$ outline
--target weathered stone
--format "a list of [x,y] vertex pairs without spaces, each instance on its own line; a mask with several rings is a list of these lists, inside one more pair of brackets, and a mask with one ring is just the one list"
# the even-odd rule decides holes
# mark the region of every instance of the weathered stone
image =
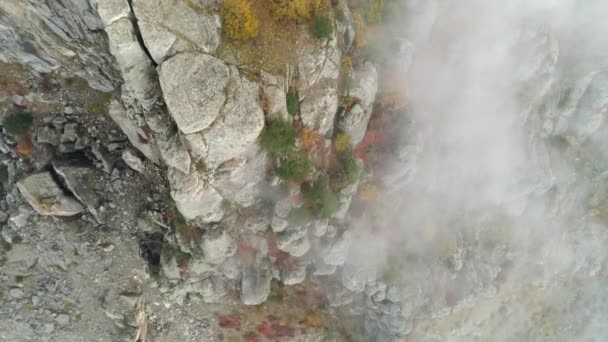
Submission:
[[215,226],[205,231],[201,241],[201,248],[206,262],[215,265],[221,264],[223,262],[229,257],[236,253],[236,240],[222,228]]
[[299,94],[301,102],[300,109],[300,113],[303,123],[307,126],[318,131],[322,134],[328,134],[333,131],[334,121],[338,106],[338,82],[340,67],[340,61],[341,55],[334,36],[330,41],[327,46],[320,50],[317,48],[306,47],[299,53],[299,69],[301,80],[303,84]]
[[322,219],[314,222],[313,227],[313,235],[316,237],[322,237],[326,233],[328,228],[329,222],[327,219]]
[[198,293],[200,293],[202,297],[204,302],[209,303],[218,303],[222,302],[223,297],[227,294],[227,289],[226,284],[224,280],[218,277],[209,277],[200,282],[199,285]]
[[283,251],[288,253],[293,256],[300,257],[306,254],[310,250],[311,246],[307,233],[306,227],[289,227],[283,231],[276,234],[278,248]]
[[274,216],[272,219],[271,226],[272,229],[275,233],[284,231],[288,226],[289,224],[287,220],[282,218],[278,216]]
[[97,176],[93,170],[87,167],[63,166],[53,163],[53,167],[57,174],[63,178],[66,186],[75,196],[80,201],[87,206],[87,208],[100,224],[101,223],[105,222],[105,215],[100,210],[100,205],[102,204],[102,200],[96,191]]
[[223,198],[216,190],[196,173],[192,173],[188,175],[170,167],[167,174],[171,188],[171,195],[175,202],[178,209],[186,219],[194,220],[195,219],[204,222],[217,222],[223,217],[224,213],[222,206]]
[[[185,134],[195,133],[208,127],[218,116],[227,98],[225,89],[230,79],[230,70],[227,65],[217,58],[208,55],[189,53],[181,53],[163,62],[160,68],[160,82],[168,108],[178,127]],[[236,113],[236,115],[245,115],[245,113]]]
[[306,272],[307,264],[299,262],[295,265],[285,265],[280,268],[280,277],[283,284],[288,285],[295,285],[303,282],[306,278]]
[[133,6],[144,42],[156,63],[161,64],[167,55],[198,49],[207,54],[212,54],[220,44],[220,20],[217,14],[197,8],[184,1],[159,0],[152,7],[147,0],[133,0]]
[[259,85],[239,75],[238,70],[234,66],[230,70],[230,83],[228,87],[226,102],[217,118],[209,128],[203,132],[204,139],[207,143],[207,154],[205,158],[206,165],[212,169],[229,160],[240,156],[251,150],[264,127],[264,114],[259,103]]
[[190,167],[191,161],[190,156],[181,141],[179,134],[175,134],[175,135],[165,140],[158,140],[158,145],[161,157],[168,166],[176,169],[186,174],[190,173]]
[[241,286],[241,301],[246,305],[258,305],[266,301],[270,293],[270,287],[272,278],[272,274],[270,270],[270,266],[267,261],[263,262],[259,262],[253,265],[245,267],[242,273]]
[[74,198],[65,194],[54,180],[49,172],[36,174],[23,179],[18,182],[17,186],[22,194],[32,207],[41,215],[62,216],[72,216],[78,214],[84,210],[83,206]]
[[44,127],[38,128],[36,136],[37,138],[37,142],[40,143],[44,143],[49,144],[53,146],[55,146],[59,145],[60,140],[60,136],[58,132],[52,128],[46,126]]
[[253,152],[244,157],[232,160],[224,164],[218,169],[214,173],[210,181],[214,188],[226,199],[245,207],[251,206],[259,199],[260,193],[259,183],[263,181],[265,173],[265,154]]
[[123,150],[122,157],[123,161],[132,169],[140,173],[144,173],[145,171],[145,167],[143,162],[132,150],[128,149],[124,151]]
[[110,25],[105,28],[109,41],[110,50],[115,58],[121,72],[124,82],[122,93],[122,99],[128,104],[138,105],[145,110],[151,109],[153,105],[159,97],[158,83],[156,79],[156,74],[150,60],[140,45],[132,22],[127,18],[123,18],[115,21]]
[[351,143],[355,146],[363,139],[371,116],[378,87],[378,77],[376,69],[372,64],[368,62],[361,69],[354,71],[353,81],[354,87],[349,91],[349,95],[355,99],[356,103],[349,112],[344,112],[338,119],[338,128],[351,137]]
[[153,144],[147,143],[145,141],[149,141],[153,138],[145,134],[139,127],[136,120],[134,118],[130,118],[125,108],[120,102],[113,100],[110,105],[109,112],[110,117],[115,121],[128,138],[132,145],[138,149],[147,158],[153,162],[158,163],[159,161],[159,153]]
[[287,110],[286,101],[286,97],[284,81],[279,81],[276,77],[265,72],[262,72],[262,80],[263,84],[262,89],[265,107],[265,111],[269,120],[282,120],[286,121],[291,119],[291,117]]

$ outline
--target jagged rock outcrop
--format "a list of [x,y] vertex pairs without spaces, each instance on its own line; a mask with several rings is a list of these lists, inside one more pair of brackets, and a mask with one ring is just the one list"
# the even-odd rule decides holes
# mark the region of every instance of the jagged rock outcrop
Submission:
[[144,43],[156,63],[160,64],[168,57],[186,51],[199,50],[204,53],[211,54],[216,50],[220,43],[220,19],[218,14],[214,13],[211,2],[195,2],[163,0],[155,2],[151,7],[148,0],[133,0],[133,7]]
[[352,97],[355,103],[349,111],[342,113],[338,120],[337,128],[350,136],[352,145],[355,146],[362,140],[366,131],[372,112],[378,88],[378,75],[375,67],[370,63],[366,63],[362,68],[354,71],[353,80],[353,88],[348,91],[348,95]]
[[179,129],[185,134],[189,134],[199,132],[208,127],[216,120],[227,98],[226,88],[230,80],[230,69],[223,61],[209,55],[189,53],[180,53],[162,63],[159,69],[159,76],[164,98],[169,110]]
[[85,79],[92,88],[106,92],[113,91],[118,81],[118,76],[114,68],[113,58],[106,50],[107,39],[101,31],[103,25],[92,4],[89,0],[44,1],[32,0],[34,1],[5,1],[0,4],[0,28],[0,61],[7,63],[21,63],[30,67],[38,72],[47,73],[62,68],[67,71]]
[[338,47],[337,40],[334,35],[322,48],[315,46],[304,46],[299,53],[298,65],[300,77],[301,87],[299,90],[300,102],[300,113],[303,123],[310,128],[318,131],[322,134],[329,134],[333,131],[335,116],[338,109],[339,100],[338,89],[338,81],[340,73],[340,63],[341,53]]

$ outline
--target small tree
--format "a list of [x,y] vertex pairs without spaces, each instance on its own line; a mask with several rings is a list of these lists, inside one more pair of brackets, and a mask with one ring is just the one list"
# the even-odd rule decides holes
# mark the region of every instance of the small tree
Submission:
[[291,123],[280,120],[276,120],[269,123],[262,132],[259,139],[259,143],[262,148],[269,153],[276,156],[279,155],[284,155],[288,152],[295,146],[296,138],[296,133]]
[[337,210],[339,206],[339,197],[331,191],[328,186],[327,180],[321,178],[312,183],[306,183],[302,185],[302,192],[304,203],[315,212],[317,216],[321,218],[330,218]]
[[287,110],[290,115],[294,116],[299,114],[299,99],[297,94],[292,90],[290,90],[286,95],[286,102]]
[[321,39],[326,39],[330,38],[333,32],[332,22],[327,17],[323,16],[316,16],[314,22],[313,27],[313,31],[316,38]]
[[15,135],[22,135],[28,132],[29,128],[33,125],[33,118],[32,113],[26,112],[19,114],[11,114],[6,117],[3,122],[3,126],[8,133]]
[[251,2],[248,0],[225,0],[221,12],[221,16],[224,30],[230,38],[237,40],[243,41],[257,37],[259,28],[259,23],[251,8]]
[[297,149],[288,152],[287,156],[280,159],[280,164],[276,170],[277,174],[281,179],[286,180],[300,180],[306,177],[312,170],[312,164],[306,153],[304,151]]

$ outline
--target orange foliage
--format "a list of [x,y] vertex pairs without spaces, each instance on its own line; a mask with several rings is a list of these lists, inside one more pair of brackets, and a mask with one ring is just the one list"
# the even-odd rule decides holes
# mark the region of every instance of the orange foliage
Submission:
[[309,311],[303,321],[303,325],[309,328],[313,328],[318,329],[322,327],[323,327],[324,319],[323,313],[319,310],[318,309],[314,309]]
[[366,184],[361,190],[359,196],[362,200],[367,201],[372,201],[377,198],[379,194],[379,190],[378,187],[372,184]]

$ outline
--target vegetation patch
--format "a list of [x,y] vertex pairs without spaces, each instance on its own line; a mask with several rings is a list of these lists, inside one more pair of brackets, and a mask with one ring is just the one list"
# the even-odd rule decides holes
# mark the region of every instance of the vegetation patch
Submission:
[[299,23],[309,21],[315,13],[321,13],[329,8],[329,4],[328,0],[270,0],[273,15],[276,19],[291,22]]
[[259,139],[259,144],[262,148],[264,150],[272,155],[277,156],[285,155],[294,148],[296,140],[296,133],[291,123],[280,120],[276,120],[269,123],[262,132]]
[[311,209],[315,213],[317,217],[324,218],[329,218],[336,212],[339,207],[339,199],[337,195],[330,190],[326,179],[321,178],[311,183],[306,183],[301,186],[302,194],[305,205]]
[[284,180],[300,180],[305,178],[312,170],[312,164],[307,154],[303,151],[299,149],[295,149],[288,152],[285,157],[281,158],[279,162],[279,166],[277,167],[276,172],[279,177]]
[[225,33],[232,39],[242,41],[248,40],[257,37],[259,29],[259,23],[253,12],[250,0],[224,0],[223,6],[221,10],[222,26]]
[[299,100],[298,96],[295,91],[291,90],[286,94],[286,105],[288,113],[292,116],[294,116],[298,115],[300,110],[299,105]]
[[316,16],[313,25],[313,32],[316,38],[321,39],[329,39],[333,33],[333,28],[332,23],[328,17],[319,15],[320,16]]
[[32,114],[28,112],[18,113],[8,115],[3,121],[3,125],[6,131],[11,134],[16,135],[22,135],[28,132],[29,128],[33,125],[33,118]]
[[313,214],[311,212],[308,208],[296,208],[291,211],[287,219],[287,222],[288,220],[290,226],[301,226],[313,220],[314,218]]

